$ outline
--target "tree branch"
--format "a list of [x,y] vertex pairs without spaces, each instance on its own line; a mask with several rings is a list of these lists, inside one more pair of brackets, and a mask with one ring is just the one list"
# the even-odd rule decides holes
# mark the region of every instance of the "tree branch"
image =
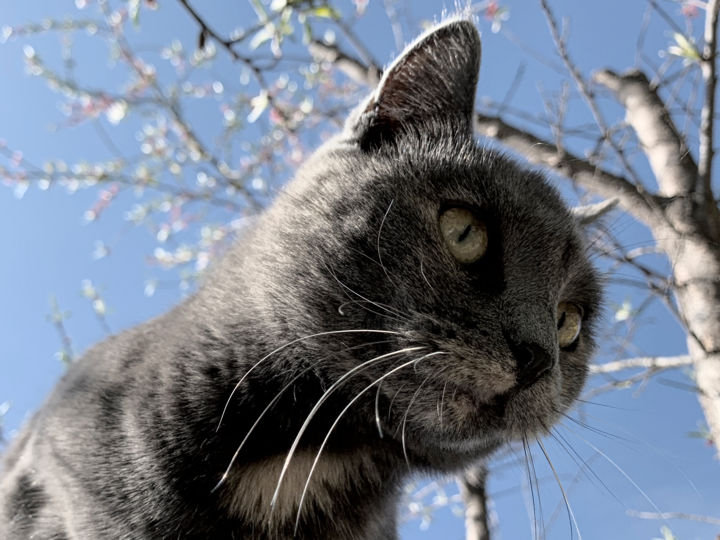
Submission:
[[502,144],[523,156],[531,163],[545,166],[562,176],[566,177],[592,192],[606,199],[617,198],[622,208],[647,224],[652,226],[658,218],[656,205],[649,194],[641,193],[634,184],[624,177],[616,175],[566,151],[561,150],[557,146],[522,129],[514,126],[495,116],[477,114],[475,128],[482,135],[496,139]]
[[715,103],[715,93],[717,84],[716,61],[717,34],[718,24],[718,14],[720,10],[720,2],[716,0],[708,0],[706,7],[706,18],[705,22],[703,58],[701,64],[701,68],[705,85],[705,92],[704,101],[701,113],[701,121],[699,139],[699,174],[705,196],[712,197],[711,190],[712,164],[714,154],[713,143]]
[[319,40],[314,40],[309,43],[308,48],[311,55],[315,60],[331,62],[342,72],[356,82],[360,84],[364,84],[371,88],[375,87],[381,79],[382,71],[379,67],[373,64],[365,63],[357,59],[342,51],[337,47],[333,45],[329,45]]
[[659,187],[660,194],[667,197],[685,196],[694,192],[697,186],[698,172],[697,166],[685,142],[679,133],[662,101],[643,72],[634,69],[622,75],[609,70],[603,70],[594,74],[594,80],[612,91],[625,109],[628,122],[633,128],[648,158]]
[[655,371],[670,369],[692,365],[692,361],[689,355],[682,355],[671,357],[640,357],[624,359],[590,366],[590,373],[594,375],[611,373],[629,369],[642,368]]
[[488,474],[487,468],[483,463],[466,470],[459,479],[460,489],[465,505],[466,540],[490,540],[490,532],[487,505],[487,501],[486,482]]
[[717,525],[720,525],[720,518],[700,515],[677,512],[666,512],[660,513],[631,510],[627,510],[627,514],[631,516],[646,519],[660,519],[664,520],[669,519],[681,519]]
[[551,34],[558,53],[562,60],[565,67],[575,83],[581,95],[589,108],[600,131],[603,140],[607,142],[614,151],[627,172],[639,186],[640,180],[627,157],[624,148],[615,142],[599,108],[594,95],[588,84],[571,58],[568,50],[565,36],[560,32],[557,22],[551,10],[547,0],[540,0],[540,5],[550,28]]

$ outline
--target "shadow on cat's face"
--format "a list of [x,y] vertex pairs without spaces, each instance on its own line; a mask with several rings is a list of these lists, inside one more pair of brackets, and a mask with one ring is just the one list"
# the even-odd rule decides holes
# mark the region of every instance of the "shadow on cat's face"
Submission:
[[402,440],[407,452],[438,467],[467,456],[477,456],[506,440],[531,437],[548,429],[571,404],[582,388],[593,346],[592,329],[599,307],[600,287],[583,245],[580,229],[554,189],[539,174],[524,170],[502,155],[477,145],[471,130],[480,41],[472,24],[455,20],[420,38],[388,69],[377,91],[352,115],[343,134],[326,144],[309,160],[259,224],[259,242],[268,246],[263,259],[273,280],[288,284],[273,297],[276,312],[295,312],[297,335],[352,329],[389,332],[345,335],[323,345],[334,357],[316,369],[329,384],[354,369],[358,372],[341,388],[350,398],[366,391],[371,398],[356,405],[384,435]]

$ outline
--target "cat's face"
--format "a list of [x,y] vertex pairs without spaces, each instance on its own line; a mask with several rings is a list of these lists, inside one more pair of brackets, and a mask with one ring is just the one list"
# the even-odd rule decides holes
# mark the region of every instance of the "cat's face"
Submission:
[[[345,132],[314,155],[270,212],[265,222],[287,232],[277,236],[266,225],[264,237],[274,244],[271,269],[297,284],[277,298],[306,315],[297,333],[369,329],[389,333],[339,336],[335,360],[318,368],[331,382],[368,361],[342,388],[351,398],[376,381],[365,400],[369,424],[377,422],[386,436],[401,438],[408,452],[435,465],[481,454],[503,441],[534,435],[549,428],[574,401],[582,387],[593,346],[591,329],[598,314],[600,291],[597,276],[589,262],[578,226],[556,192],[539,174],[522,169],[498,153],[479,147],[472,137],[471,122],[480,46],[476,31],[469,22],[453,22],[418,40],[390,67],[378,91],[351,116]],[[383,340],[369,352],[355,346]]]

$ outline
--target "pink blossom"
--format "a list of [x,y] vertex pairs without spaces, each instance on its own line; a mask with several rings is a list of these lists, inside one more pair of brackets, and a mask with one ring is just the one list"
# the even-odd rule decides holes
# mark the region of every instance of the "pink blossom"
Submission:
[[369,2],[369,0],[353,0],[354,5],[355,3],[356,10],[359,15],[362,15],[365,11]]
[[485,18],[489,20],[493,20],[497,13],[499,9],[499,5],[497,1],[493,1],[489,2],[485,10]]
[[699,10],[697,6],[688,2],[684,2],[682,6],[681,11],[683,16],[689,18],[696,18],[699,14]]
[[269,116],[271,122],[275,124],[280,124],[283,122],[283,118],[281,114],[276,108],[272,108],[270,111]]
[[12,155],[11,161],[14,166],[16,166],[16,167],[20,165],[23,159],[23,153],[19,151],[14,151]]

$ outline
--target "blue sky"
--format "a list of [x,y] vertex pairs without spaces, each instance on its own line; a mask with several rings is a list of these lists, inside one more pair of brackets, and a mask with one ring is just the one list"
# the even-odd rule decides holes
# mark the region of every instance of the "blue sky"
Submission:
[[[97,201],[97,191],[81,190],[72,195],[57,186],[43,192],[33,185],[19,201],[11,188],[0,185],[0,337],[4,346],[0,360],[0,402],[11,406],[2,423],[11,435],[41,403],[65,368],[54,354],[62,348],[57,333],[48,319],[52,297],[70,315],[65,324],[75,352],[81,352],[107,335],[81,291],[82,280],[91,279],[108,305],[107,322],[114,333],[158,314],[180,300],[183,293],[175,286],[159,289],[149,298],[144,293],[145,283],[159,276],[159,270],[146,262],[156,243],[147,229],[127,224],[123,213],[132,205],[132,193],[123,194],[97,221],[87,224],[82,215]],[[568,422],[560,431],[596,473],[576,479],[578,456],[571,456],[551,440],[546,443],[568,494],[583,539],[615,538],[648,539],[659,537],[662,522],[626,517],[626,509],[674,511],[718,516],[720,505],[720,473],[712,449],[688,435],[703,417],[692,392],[667,386],[668,380],[692,384],[681,374],[666,374],[642,387],[603,395],[583,409],[586,423],[612,436],[601,435]],[[63,159],[69,164],[83,158],[106,158],[109,151],[92,125],[50,129],[64,120],[58,106],[62,98],[48,90],[42,80],[25,75],[22,47],[30,42],[47,61],[60,61],[56,36],[11,40],[0,46],[0,138],[32,160]],[[556,14],[569,14],[571,51],[584,73],[598,67],[628,68],[634,65],[636,38],[643,18],[644,1],[575,2],[568,0],[552,2]],[[493,34],[487,21],[478,21],[483,34],[483,64],[480,77],[480,93],[502,101],[521,64],[526,70],[510,104],[514,107],[538,112],[543,106],[540,92],[551,93],[560,87],[554,71],[534,61],[504,33]],[[531,538],[527,479],[520,467],[498,469],[489,487],[500,524],[500,539]],[[135,38],[147,47],[160,48],[176,36],[190,47],[197,40],[197,29],[174,2],[161,2],[158,12],[143,12],[142,25]],[[648,311],[627,355],[674,355],[686,351],[682,333],[658,303]],[[504,27],[535,53],[556,62],[546,24],[535,2],[505,1],[511,12]],[[381,1],[371,0],[368,12],[357,26],[378,61],[387,62],[397,50]],[[0,25],[16,25],[77,12],[72,1],[2,3]],[[105,49],[90,46],[89,38],[78,38],[78,74],[90,82],[112,88],[117,73],[108,62]],[[448,509],[439,511],[428,531],[421,531],[417,519],[402,526],[403,539],[463,538],[462,523]],[[561,496],[539,450],[534,451],[545,521],[549,523]],[[236,2],[230,12],[217,1],[203,7],[221,30],[229,29],[250,16],[243,2]],[[675,520],[669,524],[679,540],[714,538],[720,527]],[[648,242],[647,233],[627,217],[615,216],[610,225],[629,244]],[[416,23],[436,17],[445,5],[441,2],[412,3],[411,17]],[[657,51],[670,44],[670,33],[656,20],[647,35],[647,49]],[[110,126],[103,120],[106,131],[124,148],[134,144],[134,125]],[[564,508],[548,532],[548,538],[569,538],[572,534]],[[641,301],[635,291],[614,286],[609,293],[610,305]],[[572,100],[568,114],[577,125],[590,119],[579,100]],[[99,239],[113,248],[109,256],[95,261],[92,254]],[[212,131],[211,119],[196,115],[200,133]],[[234,74],[238,67],[220,58],[215,69]],[[665,2],[667,11],[680,19],[677,4]],[[354,9],[348,4],[339,4],[344,14]],[[650,503],[633,484],[645,491]],[[609,459],[597,455],[594,445]],[[607,102],[606,111],[616,110]]]

